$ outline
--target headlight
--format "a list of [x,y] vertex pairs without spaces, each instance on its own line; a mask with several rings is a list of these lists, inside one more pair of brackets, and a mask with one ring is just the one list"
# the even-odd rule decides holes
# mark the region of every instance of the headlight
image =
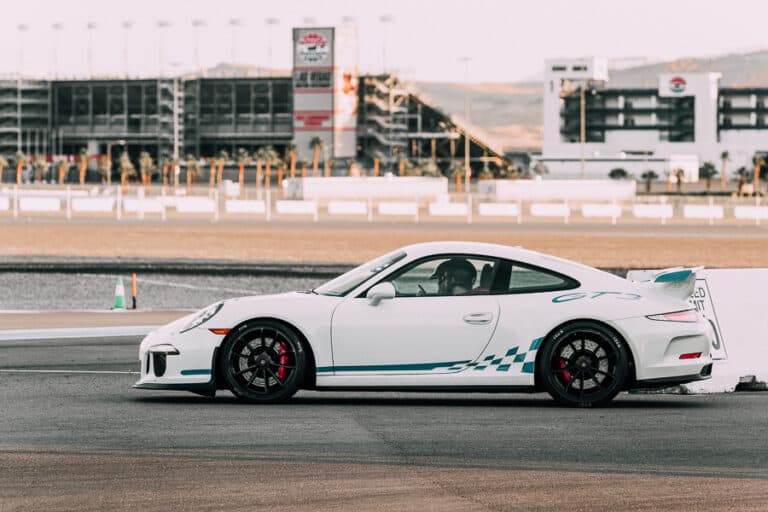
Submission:
[[201,312],[190,322],[178,332],[183,333],[198,327],[206,322],[216,315],[220,311],[223,306],[223,302],[221,302],[210,306]]
[[659,314],[645,317],[651,320],[678,322],[697,322],[699,319],[699,315],[695,309],[689,309],[687,310]]

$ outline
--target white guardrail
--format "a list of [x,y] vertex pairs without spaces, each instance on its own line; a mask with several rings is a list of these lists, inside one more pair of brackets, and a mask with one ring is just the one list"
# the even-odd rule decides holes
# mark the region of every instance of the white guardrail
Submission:
[[768,205],[761,205],[761,198],[751,199],[718,198],[717,204],[713,198],[671,197],[641,197],[634,200],[578,201],[544,201],[538,200],[490,201],[483,195],[440,194],[427,197],[415,197],[411,200],[396,200],[384,197],[374,198],[286,199],[270,191],[258,191],[255,198],[232,198],[220,193],[219,189],[209,189],[206,194],[188,195],[183,188],[145,193],[143,188],[131,187],[131,193],[123,194],[120,187],[52,191],[6,187],[0,190],[0,214],[10,211],[14,218],[20,215],[65,215],[68,219],[75,216],[113,215],[120,221],[123,217],[138,219],[174,216],[195,216],[219,220],[221,215],[270,221],[274,215],[290,218],[310,218],[314,221],[333,218],[374,221],[379,218],[398,218],[415,222],[433,219],[459,220],[471,223],[478,217],[482,222],[549,223],[556,222],[565,224],[582,222],[627,223],[660,223],[680,222],[700,224],[760,224],[768,219]]

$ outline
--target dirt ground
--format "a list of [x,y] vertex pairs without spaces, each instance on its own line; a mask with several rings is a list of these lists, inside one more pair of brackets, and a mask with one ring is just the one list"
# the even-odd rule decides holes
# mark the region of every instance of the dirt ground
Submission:
[[173,258],[358,263],[403,245],[432,240],[465,240],[517,245],[601,267],[638,268],[683,265],[704,265],[708,267],[768,267],[768,229],[757,227],[694,226],[535,226],[428,223],[386,223],[334,222],[213,223],[206,221],[180,222],[137,222],[91,221],[71,222],[36,220],[25,222],[0,222],[0,256],[55,256]]

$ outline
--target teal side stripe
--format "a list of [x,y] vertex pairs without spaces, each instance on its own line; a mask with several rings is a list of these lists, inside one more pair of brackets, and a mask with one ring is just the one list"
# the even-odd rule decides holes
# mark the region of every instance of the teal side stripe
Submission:
[[431,370],[439,368],[448,368],[457,365],[469,364],[469,360],[457,361],[431,363],[409,364],[383,365],[365,365],[343,366],[319,367],[315,370],[319,373],[336,372],[393,371],[410,371]]
[[517,354],[514,359],[513,362],[522,362],[525,360],[526,354],[527,353],[520,353],[522,354]]
[[693,272],[689,269],[663,274],[657,277],[654,282],[659,283],[664,283],[682,281],[686,280]]
[[541,345],[543,341],[543,336],[532,341],[531,345],[529,350],[537,350]]
[[507,351],[505,357],[508,357],[517,353],[518,349],[518,347],[516,346]]
[[181,375],[210,375],[212,370],[208,369],[191,369],[189,370],[184,370],[180,371]]
[[534,373],[534,362],[527,362],[523,364],[522,371],[524,373]]

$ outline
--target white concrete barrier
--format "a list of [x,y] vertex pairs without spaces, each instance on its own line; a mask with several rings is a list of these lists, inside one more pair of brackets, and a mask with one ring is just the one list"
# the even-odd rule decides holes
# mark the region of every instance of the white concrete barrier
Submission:
[[468,203],[463,203],[437,202],[429,203],[428,210],[430,216],[461,216],[466,217],[468,214]]
[[530,209],[531,216],[542,217],[561,217],[567,220],[570,215],[570,208],[567,203],[532,203]]
[[500,201],[517,200],[521,199],[541,201],[554,200],[589,200],[593,201],[606,200],[634,200],[636,193],[636,182],[632,180],[527,180],[519,179],[517,180],[484,180],[478,182],[478,189],[485,189],[486,194],[495,192],[495,200]]
[[768,219],[768,206],[736,206],[734,209],[734,218],[742,220],[764,220]]
[[718,205],[685,205],[683,209],[683,214],[686,219],[708,219],[711,221],[715,219],[722,219],[724,215],[723,207]]
[[662,204],[635,204],[633,207],[633,215],[637,218],[646,218],[661,219],[663,224],[668,219],[673,217],[673,209],[672,205]]
[[520,215],[520,209],[518,204],[514,203],[478,203],[478,215],[483,216],[512,217],[516,217]]
[[362,201],[328,201],[327,210],[330,215],[368,215],[368,206],[366,202]]
[[380,202],[378,205],[378,211],[379,215],[394,216],[414,216],[418,214],[418,204],[415,202]]
[[71,207],[73,212],[84,212],[88,213],[105,212],[112,212],[114,208],[116,200],[114,197],[74,197],[71,202]]
[[122,202],[125,213],[163,213],[165,208],[160,198],[146,198],[142,199],[134,198],[123,198]]
[[620,217],[622,214],[622,209],[620,205],[616,204],[609,204],[587,203],[581,206],[581,213],[585,218],[606,217],[615,219]]
[[281,200],[275,202],[275,209],[277,213],[291,215],[317,215],[317,203],[313,201],[285,200]]
[[230,200],[225,201],[225,213],[244,214],[266,214],[266,205],[264,200]]
[[19,210],[23,212],[57,212],[61,210],[61,200],[56,197],[45,197],[23,196],[19,198]]
[[760,312],[756,307],[764,302],[765,291],[768,287],[768,269],[706,269],[697,274],[696,289],[690,302],[711,322],[717,333],[711,351],[715,360],[711,380],[691,383],[685,386],[690,392],[714,392],[733,391],[741,378],[752,375],[762,382],[768,381],[768,343],[765,338],[765,334],[768,330],[768,316]]
[[175,203],[177,212],[182,213],[214,213],[216,208],[216,204],[214,200],[206,197],[175,197]]
[[0,211],[8,211],[10,208],[10,199],[7,197],[0,197]]
[[290,197],[300,197],[305,200],[312,199],[357,199],[370,197],[374,199],[389,198],[435,197],[448,193],[448,180],[444,177],[412,177],[385,176],[381,177],[312,177],[290,180],[285,180],[286,190]]

